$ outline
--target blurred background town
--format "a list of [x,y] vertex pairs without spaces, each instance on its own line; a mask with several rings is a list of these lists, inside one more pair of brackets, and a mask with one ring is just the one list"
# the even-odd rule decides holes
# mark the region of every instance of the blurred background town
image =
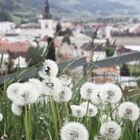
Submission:
[[[76,60],[85,57],[87,62],[93,62],[103,60],[109,57],[114,57],[140,51],[140,8],[139,10],[140,0],[130,0],[126,1],[118,0],[48,0],[0,0],[0,55],[1,63],[0,72],[2,76],[5,72],[12,73],[18,68],[23,69],[35,65],[42,61],[44,54],[46,54],[46,58],[54,60],[58,63],[60,63],[71,60]],[[97,83],[101,83],[112,80],[112,74],[115,75],[123,81],[126,86],[137,86],[138,82],[132,80],[140,75],[140,64],[138,60],[124,64],[108,67],[104,67],[93,70],[94,79]],[[47,54],[45,53],[48,47],[51,47]],[[106,73],[111,76],[105,77]]]

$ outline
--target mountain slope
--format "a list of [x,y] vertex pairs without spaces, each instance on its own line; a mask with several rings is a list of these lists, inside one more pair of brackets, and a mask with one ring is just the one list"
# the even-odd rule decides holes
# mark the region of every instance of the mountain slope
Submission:
[[136,8],[139,7],[140,3],[140,0],[130,0],[126,2],[127,1],[119,0],[107,0],[113,2],[118,2],[125,5],[130,5],[136,7]]
[[[51,9],[51,14],[52,12],[53,17],[64,17],[75,18],[85,16],[90,16],[105,15],[103,16],[109,15],[120,12],[127,11],[132,11],[133,7],[118,3],[107,0],[49,0],[50,5]],[[0,0],[0,9],[1,9],[9,13],[13,18],[24,19],[28,19],[32,20],[37,19],[38,16],[42,13],[44,5],[44,0]],[[132,8],[131,9],[131,10],[128,9]]]
[[113,13],[117,11],[123,10],[127,10],[130,9],[130,6],[128,6],[115,2],[110,2],[106,0],[78,0],[74,1],[70,0],[69,1],[61,0],[57,1],[59,0],[50,0],[50,3],[52,7],[52,11],[58,9],[53,9],[54,4],[56,7],[60,7],[67,10],[68,8],[71,12],[72,10],[72,13],[76,12],[85,13],[85,16],[88,12],[89,15],[97,14],[100,13],[98,14],[103,14],[103,15],[108,13],[109,14]]

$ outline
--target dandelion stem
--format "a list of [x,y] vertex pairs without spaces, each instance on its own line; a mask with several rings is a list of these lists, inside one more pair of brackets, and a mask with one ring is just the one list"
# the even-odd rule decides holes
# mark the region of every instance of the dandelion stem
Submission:
[[85,124],[88,128],[88,115],[87,117],[88,113],[89,107],[90,102],[88,101],[86,112],[85,119]]
[[49,137],[50,140],[53,140],[51,134],[49,130],[47,130]]
[[26,140],[31,140],[30,131],[29,122],[28,118],[29,120],[28,115],[28,106],[26,104],[24,114],[24,124],[26,137]]
[[60,129],[62,124],[61,120],[59,110],[58,104],[56,104],[56,109],[58,117],[59,123],[59,124]]
[[69,113],[68,106],[65,102],[65,104],[66,116],[68,122],[69,118]]
[[57,114],[54,102],[51,96],[50,98],[50,102],[52,114],[53,119],[54,123],[55,131],[56,140],[59,140],[58,130],[57,125]]

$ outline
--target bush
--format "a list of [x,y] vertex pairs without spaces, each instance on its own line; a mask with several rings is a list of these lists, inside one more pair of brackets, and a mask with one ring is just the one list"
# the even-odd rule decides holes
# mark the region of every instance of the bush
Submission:
[[108,39],[107,40],[105,46],[106,57],[110,57],[114,55],[116,48],[115,42],[116,42],[115,40],[113,44],[112,45]]
[[130,76],[130,72],[128,66],[125,64],[123,64],[120,69],[120,72],[121,76]]
[[28,63],[29,67],[37,64],[43,61],[43,50],[45,49],[38,47],[40,46],[36,47],[33,47],[33,46],[29,48],[26,55],[26,62]]

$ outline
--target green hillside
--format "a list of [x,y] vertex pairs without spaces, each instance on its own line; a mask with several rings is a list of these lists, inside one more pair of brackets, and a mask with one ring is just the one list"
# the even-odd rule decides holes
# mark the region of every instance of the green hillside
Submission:
[[[124,13],[127,13],[128,15],[135,14],[135,12],[133,12],[134,8],[134,7],[124,5],[116,2],[113,2],[106,0],[62,0],[49,0],[50,5],[51,9],[51,12],[53,16],[54,17],[61,18],[59,17],[67,18],[71,18],[75,19],[87,17],[97,16],[99,15],[106,16],[114,14],[118,13],[116,14],[124,15]],[[31,21],[35,21],[39,16],[42,12],[44,0],[0,0],[0,20],[7,20],[7,19],[16,21],[17,23],[22,22],[30,20]]]

